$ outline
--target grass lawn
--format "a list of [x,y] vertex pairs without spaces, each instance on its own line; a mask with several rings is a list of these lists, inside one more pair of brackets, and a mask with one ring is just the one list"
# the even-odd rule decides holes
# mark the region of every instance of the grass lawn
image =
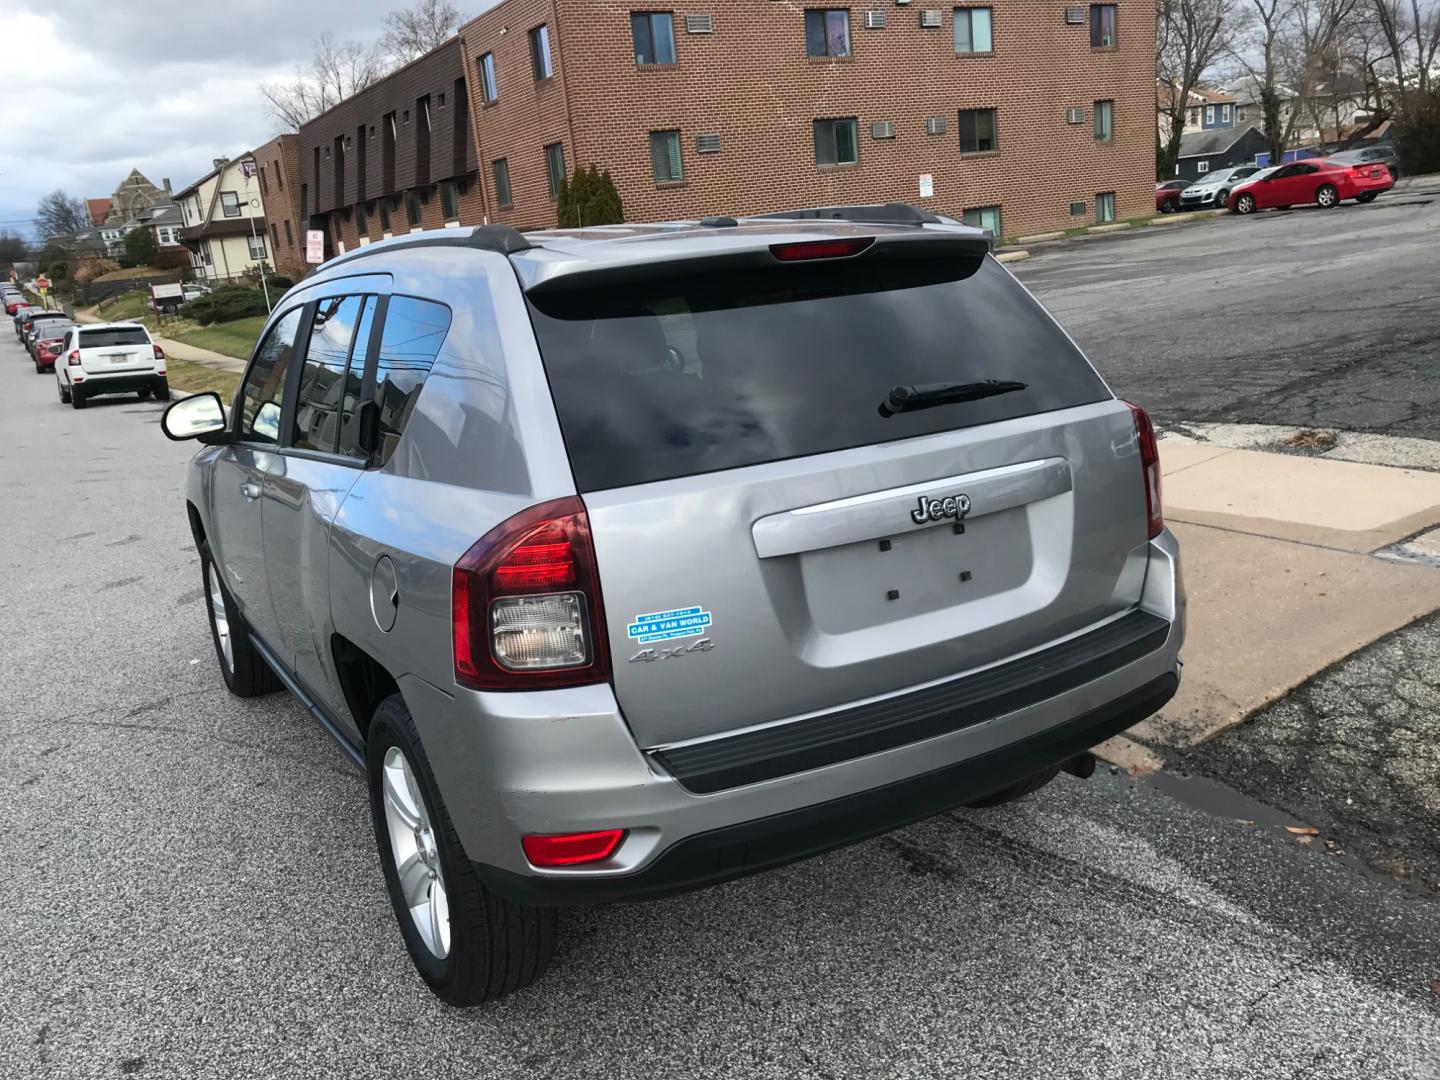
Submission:
[[161,330],[162,335],[177,341],[230,356],[247,360],[266,321],[266,316],[253,316],[203,327],[187,322],[182,329],[180,320],[170,321]]
[[167,358],[168,383],[173,390],[193,393],[214,390],[227,405],[233,400],[240,382],[240,375],[173,358]]
[[166,272],[150,266],[140,266],[129,268],[123,268],[100,275],[93,280],[99,281],[115,281],[158,276]]

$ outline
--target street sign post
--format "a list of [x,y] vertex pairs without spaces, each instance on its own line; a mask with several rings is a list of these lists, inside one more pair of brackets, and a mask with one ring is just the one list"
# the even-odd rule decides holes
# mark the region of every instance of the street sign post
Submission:
[[313,265],[317,265],[324,262],[324,232],[320,230],[307,230],[306,237],[306,262]]

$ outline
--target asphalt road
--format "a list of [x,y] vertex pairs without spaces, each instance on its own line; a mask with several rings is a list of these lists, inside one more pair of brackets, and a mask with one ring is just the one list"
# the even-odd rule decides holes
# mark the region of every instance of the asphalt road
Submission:
[[1367,206],[1348,203],[1329,211],[1310,207],[1139,229],[1138,234],[1032,247],[1032,257],[1011,268],[1060,319],[1119,393],[1146,406],[1163,423],[1209,421],[1314,426],[1440,440],[1440,176],[1408,180]]
[[240,702],[223,691],[205,621],[198,566],[181,505],[187,448],[162,439],[157,406],[127,397],[70,410],[6,335],[0,342],[0,546],[5,568],[0,595],[0,858],[9,871],[0,881],[0,1077],[316,1077],[1135,1077],[1440,1077],[1440,902],[1296,840],[1276,818],[1234,804],[1202,809],[1184,793],[1102,772],[1087,782],[1063,777],[1036,798],[1011,807],[946,815],[845,851],[688,897],[570,912],[552,972],[540,985],[492,1007],[462,1012],[436,1004],[410,968],[384,893],[361,781],[320,729],[285,695]]

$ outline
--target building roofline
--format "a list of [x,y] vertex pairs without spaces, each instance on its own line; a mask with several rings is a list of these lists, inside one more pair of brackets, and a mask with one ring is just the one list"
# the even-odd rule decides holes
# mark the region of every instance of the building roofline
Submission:
[[371,92],[415,66],[429,59],[442,51],[452,47],[460,48],[461,40],[458,32],[448,38],[435,48],[397,68],[364,88],[338,101],[323,112],[306,121],[295,134],[300,136],[305,128],[319,123],[331,113],[350,102]]

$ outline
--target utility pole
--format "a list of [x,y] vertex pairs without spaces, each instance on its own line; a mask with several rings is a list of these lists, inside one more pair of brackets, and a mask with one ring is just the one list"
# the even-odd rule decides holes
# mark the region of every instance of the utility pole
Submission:
[[[242,172],[248,197],[248,205],[252,211],[249,216],[252,240],[259,240],[256,230],[256,216],[253,211],[258,208],[263,212],[263,204],[259,197],[249,194],[252,180],[258,168],[257,162],[251,157],[241,161]],[[267,312],[273,309],[269,295],[266,271],[266,259],[260,259],[260,272],[263,293],[267,307]],[[270,252],[267,244],[264,250]]]

